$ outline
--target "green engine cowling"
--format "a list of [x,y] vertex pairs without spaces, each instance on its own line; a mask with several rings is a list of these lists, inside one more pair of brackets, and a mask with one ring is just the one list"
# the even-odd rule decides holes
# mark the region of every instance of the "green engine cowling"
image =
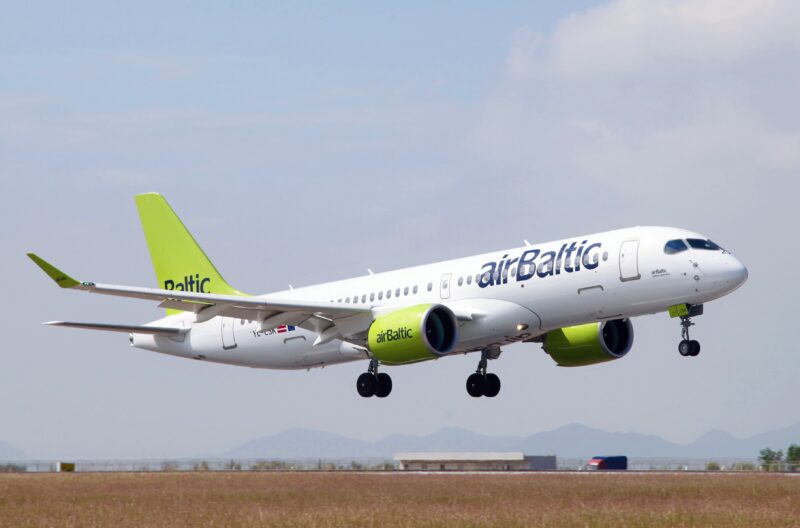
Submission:
[[450,352],[457,341],[458,327],[456,318],[452,311],[444,306],[433,304],[424,304],[399,309],[379,316],[374,320],[369,329],[367,345],[372,355],[382,363],[389,365],[397,365],[417,362],[437,358]]
[[603,322],[591,323],[558,329],[547,333],[544,340],[545,351],[554,359],[559,366],[585,366],[618,359],[626,355],[632,346],[633,338],[633,328],[629,319],[617,319]]

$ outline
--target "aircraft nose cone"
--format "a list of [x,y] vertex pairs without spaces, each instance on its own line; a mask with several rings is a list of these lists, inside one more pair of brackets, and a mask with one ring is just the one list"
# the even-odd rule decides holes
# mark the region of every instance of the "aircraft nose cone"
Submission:
[[748,270],[740,261],[731,255],[728,255],[728,257],[722,278],[724,282],[730,285],[734,289],[735,289],[742,285],[748,278]]
[[733,267],[734,269],[732,272],[733,277],[733,281],[739,286],[743,284],[747,279],[749,274],[747,269],[741,262],[734,258],[735,263]]

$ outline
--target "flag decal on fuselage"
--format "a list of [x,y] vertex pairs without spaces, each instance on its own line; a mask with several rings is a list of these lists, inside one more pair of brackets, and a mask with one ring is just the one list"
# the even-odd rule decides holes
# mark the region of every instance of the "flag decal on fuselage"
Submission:
[[282,325],[273,329],[265,330],[253,330],[252,332],[255,337],[267,336],[271,335],[284,333],[294,331],[296,330],[296,327],[292,325]]

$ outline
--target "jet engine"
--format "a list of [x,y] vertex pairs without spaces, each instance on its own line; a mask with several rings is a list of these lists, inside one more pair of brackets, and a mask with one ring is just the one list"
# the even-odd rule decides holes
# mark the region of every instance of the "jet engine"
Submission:
[[633,328],[629,319],[617,319],[562,328],[546,333],[543,344],[545,350],[559,366],[584,366],[618,359],[626,355],[632,346],[633,338]]
[[367,346],[372,355],[384,364],[395,365],[411,363],[441,357],[452,350],[458,339],[458,326],[456,317],[450,309],[442,305],[432,304],[423,304],[404,308],[380,315],[372,323],[368,332]]

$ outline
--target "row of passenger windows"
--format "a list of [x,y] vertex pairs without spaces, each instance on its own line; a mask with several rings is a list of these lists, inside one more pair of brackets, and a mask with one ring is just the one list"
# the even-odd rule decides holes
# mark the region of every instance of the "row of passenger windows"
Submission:
[[664,250],[665,254],[674,254],[682,252],[690,248],[705,250],[722,250],[722,248],[710,240],[689,238],[685,241],[681,239],[676,239],[668,241],[665,245]]
[[[380,301],[384,299],[384,294],[386,299],[391,299],[394,294],[395,297],[406,296],[410,293],[416,295],[420,289],[415,285],[410,288],[407,286],[401,289],[399,287],[394,290],[389,289],[385,291],[380,291],[376,293],[363,294],[359,297],[358,295],[352,297],[340,298],[334,301],[338,303],[366,303],[368,298],[370,302],[374,302],[376,299]],[[426,289],[430,292],[433,288],[433,283],[429,282]]]
[[[393,295],[397,298],[411,294],[418,294],[419,288],[415,285],[410,288],[408,287],[392,289],[375,293],[357,295],[352,297],[339,298],[335,300],[331,299],[330,302],[345,303],[357,303],[375,302],[375,300],[391,299]],[[477,274],[473,277],[472,275],[458,277],[456,284],[460,287],[467,285],[471,285],[474,279],[476,286],[479,282],[482,274]],[[427,292],[433,291],[433,282],[427,283]],[[516,272],[516,268],[511,268],[510,273],[513,276]],[[490,274],[487,271],[485,279],[488,283]],[[443,288],[447,288],[448,284],[443,282]],[[506,269],[504,275],[509,273]]]

